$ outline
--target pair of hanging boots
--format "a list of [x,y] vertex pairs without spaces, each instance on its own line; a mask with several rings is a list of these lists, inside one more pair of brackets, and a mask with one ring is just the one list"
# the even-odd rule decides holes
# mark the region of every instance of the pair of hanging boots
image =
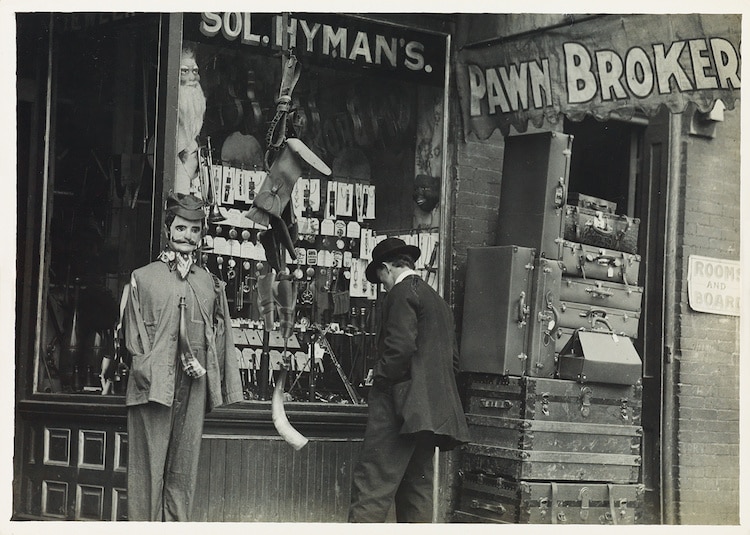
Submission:
[[258,276],[257,284],[259,309],[264,322],[264,330],[269,331],[273,330],[275,312],[278,317],[280,336],[286,341],[293,333],[295,319],[297,292],[297,282],[289,275],[281,272],[278,276],[273,270]]

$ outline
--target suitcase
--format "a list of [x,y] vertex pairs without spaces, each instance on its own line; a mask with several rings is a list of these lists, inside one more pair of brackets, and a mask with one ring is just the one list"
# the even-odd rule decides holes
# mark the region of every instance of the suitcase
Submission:
[[466,418],[472,443],[519,449],[523,451],[565,452],[640,455],[642,428],[638,426],[589,423],[579,423],[509,418],[471,414],[467,414]]
[[467,252],[467,269],[459,367],[461,371],[521,376],[526,374],[529,351],[529,339],[530,315],[534,266],[536,254],[535,249],[513,246],[469,248]]
[[517,482],[481,472],[459,472],[458,504],[452,518],[453,522],[470,522],[536,524],[601,524],[634,525],[640,520],[645,489],[643,485],[578,482],[574,483],[521,481]]
[[543,132],[507,137],[505,141],[503,166],[496,238],[495,245],[515,245],[536,249],[539,256],[556,260],[560,258],[560,239],[563,229],[563,213],[567,198],[567,188],[573,137],[557,132]]
[[480,374],[468,374],[465,378],[465,399],[464,404],[467,413],[508,418],[561,422],[594,423],[638,426],[641,420],[642,385],[584,384],[569,380],[526,377],[504,377]]
[[561,351],[558,358],[558,372],[561,379],[575,380],[581,382],[609,383],[631,385],[640,381],[642,373],[642,365],[641,360],[632,343],[628,337],[615,335],[611,332],[589,331],[580,329],[575,331],[570,339]]
[[623,215],[617,215],[566,204],[564,211],[564,231],[562,235],[565,240],[632,253],[637,253],[638,247],[638,237],[640,222],[639,218],[633,218]]
[[600,307],[612,308],[637,312],[641,312],[643,293],[642,287],[628,285],[605,281],[564,277],[562,281],[560,292],[560,300],[567,302],[573,302]]
[[571,337],[575,329],[564,327],[559,327],[555,333],[556,342],[555,345],[555,351],[558,355],[565,346]]
[[563,274],[588,279],[604,280],[621,283],[628,285],[637,285],[639,280],[639,274],[641,259],[640,255],[564,240],[561,245],[562,250],[561,259],[563,266]]
[[604,324],[607,330],[632,338],[638,338],[640,312],[584,304],[561,300],[559,314],[559,327],[575,329],[581,328],[588,329],[596,329],[598,324]]
[[540,258],[533,277],[533,295],[529,318],[530,327],[529,332],[529,346],[527,374],[536,377],[554,377],[555,371],[555,332],[558,324],[562,275],[562,267],[559,261]]
[[585,194],[573,192],[568,192],[567,203],[571,205],[594,210],[606,212],[612,214],[616,214],[617,203]]
[[638,483],[641,461],[640,455],[608,453],[542,451],[532,451],[489,445],[469,443],[462,446],[462,468],[465,472],[474,471],[486,472],[518,481],[525,480],[548,481],[583,481],[617,483]]

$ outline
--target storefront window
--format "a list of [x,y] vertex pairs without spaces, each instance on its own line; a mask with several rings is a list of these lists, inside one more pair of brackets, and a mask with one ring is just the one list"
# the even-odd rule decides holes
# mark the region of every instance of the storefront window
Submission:
[[[40,291],[34,392],[43,393],[102,393],[102,362],[117,362],[114,335],[119,313],[119,297],[132,269],[149,261],[153,234],[152,201],[154,188],[153,151],[148,145],[155,132],[159,16],[149,15],[77,13],[53,16],[52,60],[49,145],[49,163],[46,170],[46,201],[42,225],[43,281]],[[109,369],[112,391],[119,391],[126,378],[125,367]]]
[[[378,288],[366,281],[364,273],[371,250],[379,239],[394,235],[420,247],[422,254],[416,267],[426,281],[438,288],[444,156],[446,38],[357,18],[332,15],[283,15],[236,13],[185,14],[184,19],[173,189],[193,192],[213,204],[203,260],[207,268],[227,283],[227,296],[234,316],[235,336],[246,399],[268,399],[268,385],[283,362],[284,341],[272,331],[267,366],[262,365],[262,322],[258,305],[257,276],[269,266],[259,236],[265,227],[244,217],[266,177],[269,128],[273,125],[282,80],[283,40],[298,63],[298,79],[293,80],[287,136],[299,139],[331,168],[330,177],[312,169],[295,178],[289,205],[296,221],[295,259],[289,254],[286,261],[297,282],[295,333],[287,342],[292,368],[289,395],[293,400],[359,404],[366,395],[367,374],[374,363]],[[285,22],[289,30],[285,40],[281,31]]]

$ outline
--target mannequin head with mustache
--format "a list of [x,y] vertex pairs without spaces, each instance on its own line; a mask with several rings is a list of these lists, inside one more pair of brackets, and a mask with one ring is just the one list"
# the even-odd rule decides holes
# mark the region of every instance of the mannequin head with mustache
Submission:
[[193,252],[201,241],[204,231],[202,220],[192,220],[168,211],[165,216],[165,231],[167,236],[169,248],[180,253],[189,253]]

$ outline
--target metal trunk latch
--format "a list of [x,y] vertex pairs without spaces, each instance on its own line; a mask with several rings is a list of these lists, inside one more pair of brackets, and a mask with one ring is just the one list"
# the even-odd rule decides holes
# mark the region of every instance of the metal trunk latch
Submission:
[[555,191],[554,209],[558,209],[562,208],[565,204],[567,200],[565,192],[565,177],[559,177],[558,185],[557,183]]
[[472,508],[476,509],[485,510],[498,514],[500,516],[505,515],[506,509],[503,505],[499,504],[492,504],[474,499],[473,498],[472,502]]
[[593,393],[590,387],[586,386],[581,389],[580,401],[581,405],[580,411],[582,416],[586,419],[590,414],[591,400]]
[[549,394],[544,392],[541,396],[541,411],[543,415],[548,416],[549,416],[550,413],[549,408]]
[[629,418],[628,399],[621,399],[621,407],[620,412],[622,419],[627,421]]
[[621,499],[619,502],[619,514],[622,519],[626,518],[627,512],[627,499]]
[[527,324],[528,317],[530,313],[530,306],[526,304],[526,294],[523,290],[519,295],[518,309],[517,314],[517,319],[518,327],[521,328]]
[[548,509],[548,498],[546,497],[540,497],[539,502],[539,513],[541,518],[546,518],[547,513]]
[[578,499],[581,502],[580,519],[584,521],[588,519],[589,515],[589,488],[584,486],[580,489]]

